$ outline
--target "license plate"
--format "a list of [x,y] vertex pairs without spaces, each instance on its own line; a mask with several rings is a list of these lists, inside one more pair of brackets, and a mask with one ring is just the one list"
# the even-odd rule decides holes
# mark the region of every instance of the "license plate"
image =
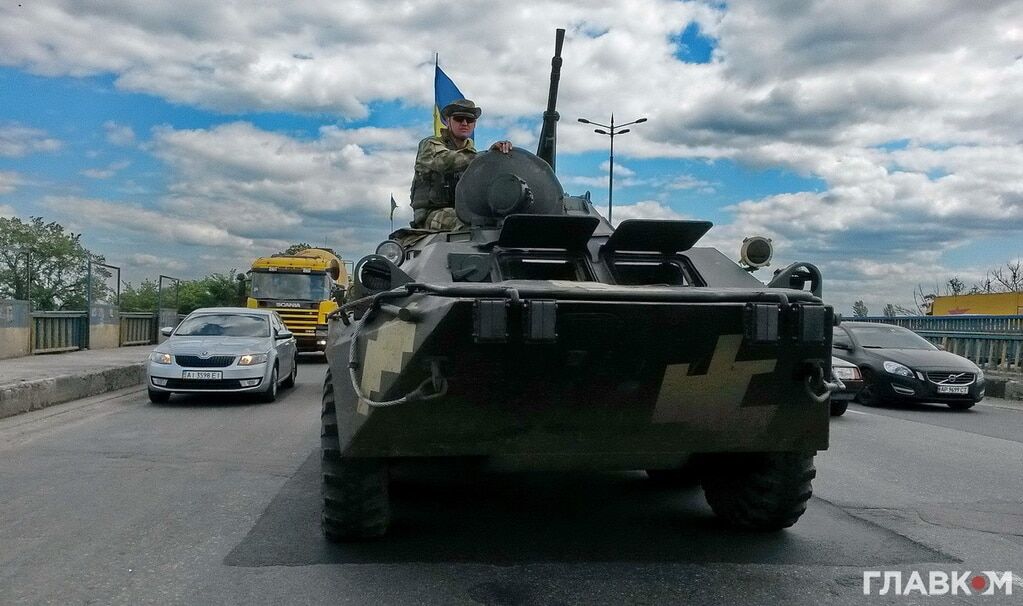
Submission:
[[945,385],[939,385],[937,388],[938,393],[957,394],[969,394],[969,386]]
[[182,376],[183,379],[213,380],[220,380],[222,377],[222,371],[183,371]]

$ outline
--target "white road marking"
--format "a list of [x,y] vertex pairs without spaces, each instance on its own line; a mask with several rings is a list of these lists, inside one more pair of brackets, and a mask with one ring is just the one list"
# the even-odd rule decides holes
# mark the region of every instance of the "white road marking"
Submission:
[[847,413],[862,415],[869,416],[876,416],[869,413],[847,409]]

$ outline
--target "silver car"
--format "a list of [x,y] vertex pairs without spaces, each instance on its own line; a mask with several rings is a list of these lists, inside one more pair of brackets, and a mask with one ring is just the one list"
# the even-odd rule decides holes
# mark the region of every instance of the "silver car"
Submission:
[[297,349],[296,340],[276,312],[256,309],[220,307],[196,309],[175,328],[164,328],[160,331],[169,338],[154,349],[147,364],[147,381],[149,400],[155,403],[167,402],[172,393],[256,392],[262,401],[271,402],[277,398],[278,386],[293,387],[297,376]]

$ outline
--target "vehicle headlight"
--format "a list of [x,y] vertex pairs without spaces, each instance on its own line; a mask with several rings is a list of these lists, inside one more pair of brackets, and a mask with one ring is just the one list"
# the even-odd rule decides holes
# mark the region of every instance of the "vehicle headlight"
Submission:
[[240,365],[252,365],[266,363],[268,357],[268,353],[261,353],[259,354],[246,354],[241,356],[238,363]]
[[885,371],[891,374],[912,378],[914,376],[911,370],[906,366],[896,362],[890,361],[884,361],[883,366]]
[[844,380],[859,380],[861,377],[858,367],[833,366],[833,374],[836,378]]
[[171,354],[162,352],[158,352],[154,351],[149,356],[150,360],[156,363],[161,364],[170,364],[173,362],[173,358]]
[[400,265],[404,259],[404,250],[402,246],[399,242],[392,240],[387,240],[378,245],[375,253],[385,258],[395,265]]
[[984,375],[983,370],[978,367],[976,374],[976,380],[980,381],[984,379]]

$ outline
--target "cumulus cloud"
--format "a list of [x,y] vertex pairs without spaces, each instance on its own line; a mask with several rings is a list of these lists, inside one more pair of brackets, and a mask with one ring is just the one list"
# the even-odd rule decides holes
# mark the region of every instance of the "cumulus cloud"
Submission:
[[59,150],[62,144],[59,140],[49,137],[45,131],[16,124],[0,124],[0,157],[21,157],[29,154],[41,152],[53,152]]
[[[641,180],[627,172],[646,158],[728,159],[747,167],[788,171],[823,184],[819,191],[785,191],[735,200],[708,239],[733,247],[749,232],[773,235],[780,258],[815,260],[835,275],[833,292],[843,303],[866,296],[889,297],[948,268],[935,253],[1023,228],[1023,124],[1017,112],[1023,102],[1022,5],[1019,1],[898,3],[886,2],[681,2],[647,0],[601,5],[564,0],[531,11],[514,4],[488,6],[472,23],[473,36],[445,35],[466,7],[438,1],[415,3],[355,1],[338,7],[310,0],[272,7],[226,2],[211,6],[191,0],[173,6],[122,1],[97,4],[57,0],[7,11],[0,20],[0,63],[47,75],[113,74],[118,87],[213,110],[302,112],[341,118],[312,138],[295,138],[241,122],[190,130],[167,127],[154,132],[153,152],[172,169],[170,190],[159,201],[160,213],[195,222],[207,222],[244,241],[267,242],[324,229],[368,243],[367,229],[381,230],[391,192],[402,202],[399,216],[408,219],[407,194],[417,132],[399,128],[345,128],[346,120],[367,117],[378,101],[425,107],[431,103],[433,52],[458,84],[485,107],[485,119],[527,147],[536,139],[538,117],[544,104],[554,23],[568,28],[559,108],[564,118],[559,133],[560,152],[606,151],[607,142],[573,117],[650,118],[615,143],[629,170],[617,165],[615,186],[652,185],[664,199],[615,208],[616,218],[670,214],[673,196],[727,189],[689,175]],[[61,143],[38,129],[0,125],[0,157],[57,150]],[[692,22],[716,45],[709,63],[691,64],[678,59],[678,35]],[[103,128],[113,144],[130,145],[135,135],[128,127],[109,121]],[[605,188],[607,175],[566,177],[566,184]]]
[[85,169],[79,172],[84,176],[95,179],[108,179],[112,177],[122,170],[130,166],[131,162],[123,160],[109,164],[107,167],[99,169]]
[[666,206],[661,202],[652,200],[648,200],[631,204],[615,205],[613,209],[613,220],[616,225],[625,220],[630,219],[685,219],[690,218]]
[[129,126],[119,124],[113,121],[106,121],[103,125],[107,142],[119,146],[127,146],[132,145],[135,141],[135,134],[133,129]]
[[18,173],[11,171],[0,171],[0,195],[6,194],[13,191],[22,183],[22,179]]

